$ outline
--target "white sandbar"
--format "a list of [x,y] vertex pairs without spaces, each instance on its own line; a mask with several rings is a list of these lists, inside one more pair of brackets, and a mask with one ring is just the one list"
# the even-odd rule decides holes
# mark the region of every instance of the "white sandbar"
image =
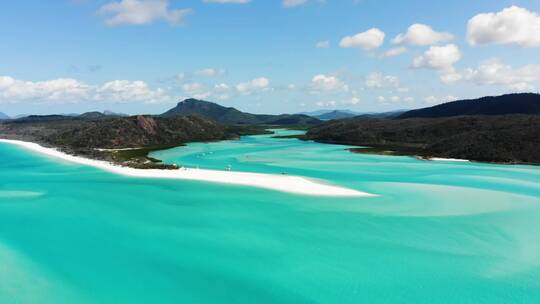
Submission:
[[370,197],[375,195],[355,190],[337,186],[330,185],[303,177],[297,176],[254,173],[211,170],[197,169],[186,169],[184,168],[176,170],[154,169],[138,169],[120,166],[104,161],[94,160],[67,154],[52,148],[47,148],[35,143],[15,140],[0,139],[0,143],[14,144],[39,153],[71,162],[94,167],[125,176],[144,178],[191,180],[212,182],[256,187],[291,193],[306,195],[319,196],[352,197]]
[[456,162],[470,162],[469,160],[463,159],[447,158],[429,158],[429,160],[434,161],[439,161]]

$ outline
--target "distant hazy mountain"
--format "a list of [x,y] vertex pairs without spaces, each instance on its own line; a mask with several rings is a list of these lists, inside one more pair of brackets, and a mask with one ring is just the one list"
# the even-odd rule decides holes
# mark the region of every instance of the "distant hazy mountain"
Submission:
[[353,113],[349,111],[334,110],[334,111],[329,112],[313,117],[323,120],[328,120],[337,119],[348,118],[353,117],[358,115],[357,113]]
[[302,114],[308,115],[321,120],[329,120],[349,118],[355,117],[378,118],[387,118],[396,117],[403,113],[409,110],[397,110],[386,112],[356,112],[349,110],[317,110],[319,111],[307,112],[300,113]]
[[163,117],[169,117],[194,115],[200,115],[225,124],[250,124],[254,125],[258,124],[279,125],[314,125],[320,123],[320,120],[306,115],[300,114],[265,115],[254,114],[243,112],[231,107],[224,107],[215,103],[194,99],[187,99],[177,104],[176,107],[162,114]]
[[38,122],[36,121],[42,122],[51,121],[70,120],[75,118],[71,116],[61,115],[29,115],[27,116],[22,116],[15,119],[18,121],[30,122],[33,121]]
[[333,112],[337,112],[355,115],[358,115],[362,113],[360,113],[345,109],[331,109],[327,110],[319,110],[308,112],[302,112],[297,114],[301,114],[306,115],[317,118],[323,115],[328,114]]
[[0,113],[0,120],[4,120],[9,119],[11,118],[7,115],[1,112]]
[[103,115],[104,114],[107,116],[123,117],[127,117],[130,115],[122,113],[114,112],[108,110],[104,110],[106,111],[103,111]]
[[404,113],[408,111],[409,110],[397,110],[393,111],[376,113],[369,113],[358,115],[358,117],[369,118],[394,118],[399,116]]
[[108,116],[102,113],[97,111],[92,111],[94,112],[87,112],[79,115],[78,117],[84,119],[100,119],[105,118]]
[[493,97],[485,97],[477,99],[454,101],[431,107],[406,112],[400,115],[399,118],[426,118],[447,117],[467,115],[493,115],[516,114],[540,114],[540,95],[531,93],[523,93],[519,94],[511,94]]
[[109,111],[100,112],[96,111],[92,111],[94,112],[88,112],[78,115],[77,117],[84,119],[90,119],[90,120],[107,118],[116,117],[127,117],[128,115],[120,113],[117,113]]

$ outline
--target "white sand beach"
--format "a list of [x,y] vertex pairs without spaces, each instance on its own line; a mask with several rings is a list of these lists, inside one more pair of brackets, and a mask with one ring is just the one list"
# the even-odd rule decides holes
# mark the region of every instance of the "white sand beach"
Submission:
[[35,143],[15,140],[0,139],[0,143],[4,143],[16,145],[48,156],[79,164],[86,165],[98,168],[114,173],[126,176],[142,178],[149,178],[170,179],[203,181],[256,187],[297,194],[315,196],[356,197],[370,197],[375,195],[347,188],[331,185],[304,177],[283,175],[240,172],[194,169],[163,170],[159,169],[136,169],[117,165],[104,161],[94,160],[67,154],[52,148],[47,148]]
[[469,160],[463,159],[447,158],[429,158],[429,160],[434,161],[439,161],[456,162],[470,162]]

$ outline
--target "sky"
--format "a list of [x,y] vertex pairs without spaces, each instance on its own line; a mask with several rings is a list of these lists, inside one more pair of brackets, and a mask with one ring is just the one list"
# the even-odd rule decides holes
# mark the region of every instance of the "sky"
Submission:
[[144,113],[153,114],[162,113],[183,99],[193,97],[255,113],[292,113],[328,109],[348,109],[360,112],[377,112],[425,107],[453,100],[516,92],[538,92],[540,87],[540,0],[455,0],[451,1],[415,0],[50,0],[0,0],[0,111],[10,115],[29,114],[77,113],[108,110],[132,114]]

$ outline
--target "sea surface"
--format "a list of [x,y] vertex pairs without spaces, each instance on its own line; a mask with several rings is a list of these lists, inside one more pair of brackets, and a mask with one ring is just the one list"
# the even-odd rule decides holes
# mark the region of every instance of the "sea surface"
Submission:
[[[214,169],[299,175],[376,194],[373,198],[321,198],[290,194],[255,188],[189,181],[144,179],[122,176],[44,156],[7,144],[0,144],[0,303],[58,304],[63,303],[368,303],[540,303],[540,167],[425,161],[404,157],[352,154],[346,146],[321,144],[290,139],[276,139],[266,135],[244,137],[238,141],[200,143],[153,153],[154,157],[186,166]],[[281,136],[295,131],[277,130]]]

